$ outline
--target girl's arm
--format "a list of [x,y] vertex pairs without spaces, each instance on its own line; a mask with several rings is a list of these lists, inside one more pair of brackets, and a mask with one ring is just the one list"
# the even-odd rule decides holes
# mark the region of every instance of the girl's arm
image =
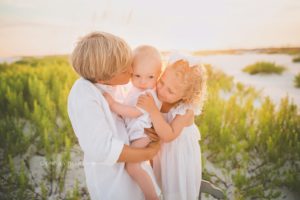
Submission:
[[143,114],[140,110],[135,107],[122,104],[114,100],[110,94],[106,93],[103,94],[103,95],[107,101],[112,111],[124,117],[136,118],[142,115]]
[[194,115],[192,110],[188,110],[185,115],[177,115],[174,119],[171,124],[167,123],[158,109],[155,105],[153,98],[150,94],[145,95],[141,95],[138,101],[138,106],[145,110],[149,113],[154,127],[157,133],[160,137],[163,142],[169,142],[173,140],[178,137],[184,127],[188,126],[192,124],[194,120]]

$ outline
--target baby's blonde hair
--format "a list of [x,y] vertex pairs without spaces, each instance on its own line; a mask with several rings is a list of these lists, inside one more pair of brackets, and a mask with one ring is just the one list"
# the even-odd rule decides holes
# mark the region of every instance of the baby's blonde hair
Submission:
[[162,65],[162,61],[161,56],[159,52],[155,47],[148,45],[141,45],[139,46],[133,50],[133,64],[138,60],[147,58],[155,62],[157,62],[157,65],[161,67]]
[[109,33],[101,32],[92,32],[79,40],[71,56],[71,62],[74,69],[79,75],[93,82],[100,81],[98,80],[105,81],[110,80],[111,78],[125,69],[132,63],[132,53],[131,49],[126,42],[122,39],[116,36]]
[[182,98],[181,102],[184,103],[189,104],[197,108],[202,110],[203,105],[206,97],[207,83],[207,77],[205,67],[201,64],[194,65],[190,66],[188,61],[182,59],[175,62],[171,63],[167,66],[167,70],[169,69],[174,70],[178,78],[182,84],[182,88],[184,92],[183,98]]

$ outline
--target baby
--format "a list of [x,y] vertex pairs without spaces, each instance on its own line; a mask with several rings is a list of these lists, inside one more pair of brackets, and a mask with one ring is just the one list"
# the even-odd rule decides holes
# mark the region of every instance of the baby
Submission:
[[[152,127],[151,119],[147,112],[140,108],[136,107],[137,101],[140,95],[147,93],[151,93],[158,109],[161,107],[161,103],[158,99],[155,89],[157,81],[161,74],[162,64],[160,54],[157,49],[151,46],[144,45],[136,48],[133,53],[133,64],[132,62],[133,72],[131,80],[132,86],[123,104],[116,101],[108,94],[104,94],[104,95],[108,102],[112,111],[120,115],[124,118],[128,133],[131,146],[141,148],[147,146],[151,141],[144,132],[144,128],[148,128]],[[160,190],[156,183],[151,166],[146,162],[141,163],[126,163],[126,168],[130,176],[137,182],[144,194],[146,199],[158,199],[160,194]]]

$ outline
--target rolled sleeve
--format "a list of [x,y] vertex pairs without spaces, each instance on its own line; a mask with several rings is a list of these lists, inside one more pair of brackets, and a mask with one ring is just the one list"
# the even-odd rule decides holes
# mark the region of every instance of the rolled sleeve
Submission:
[[79,93],[80,95],[69,95],[68,110],[70,119],[75,133],[78,139],[80,145],[84,153],[85,158],[90,162],[99,164],[112,165],[116,163],[123,149],[124,143],[118,136],[114,131],[113,126],[115,126],[114,122],[108,119],[107,115],[108,115],[110,111],[105,111],[106,108],[104,108],[102,103],[94,97],[84,91],[84,92]]

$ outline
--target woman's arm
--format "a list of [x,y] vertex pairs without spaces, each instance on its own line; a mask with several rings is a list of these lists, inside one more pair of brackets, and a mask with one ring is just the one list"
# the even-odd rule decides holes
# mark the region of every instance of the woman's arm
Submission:
[[178,137],[184,127],[188,126],[192,124],[194,119],[193,111],[189,110],[183,115],[177,115],[170,125],[167,123],[158,109],[155,105],[153,98],[150,93],[146,95],[141,95],[138,101],[138,106],[145,110],[149,113],[154,127],[157,133],[160,137],[163,142],[169,142],[173,140],[177,137]]
[[107,101],[112,111],[124,117],[136,118],[142,115],[143,114],[140,110],[135,107],[122,104],[116,101],[112,98],[110,94],[106,93],[103,94],[103,95]]
[[159,151],[160,147],[160,141],[155,141],[157,142],[152,142],[145,148],[136,148],[126,145],[125,144],[117,162],[139,162],[152,159],[157,153]]

